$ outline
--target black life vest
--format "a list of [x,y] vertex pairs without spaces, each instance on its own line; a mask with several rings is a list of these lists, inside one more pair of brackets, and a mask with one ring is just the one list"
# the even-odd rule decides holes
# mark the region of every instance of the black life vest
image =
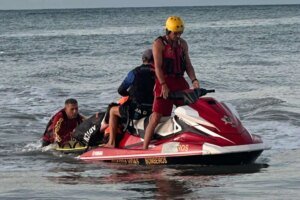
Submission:
[[129,99],[134,102],[138,104],[147,104],[152,105],[154,99],[153,90],[155,82],[155,72],[151,65],[149,64],[144,64],[135,68],[133,71],[135,76],[133,84],[129,90]]

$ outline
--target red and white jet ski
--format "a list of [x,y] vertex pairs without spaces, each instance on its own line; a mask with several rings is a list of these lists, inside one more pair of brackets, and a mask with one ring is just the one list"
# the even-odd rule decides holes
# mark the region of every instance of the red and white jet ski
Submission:
[[174,94],[174,98],[183,98],[187,105],[176,108],[172,116],[163,118],[155,131],[154,139],[151,142],[148,150],[142,150],[144,133],[149,120],[149,118],[144,118],[133,122],[135,133],[125,132],[121,140],[116,148],[110,148],[98,147],[86,152],[79,156],[80,159],[88,161],[104,161],[128,164],[182,164],[221,165],[244,164],[251,163],[255,161],[262,151],[269,148],[263,142],[260,136],[249,133],[238,118],[225,104],[210,97],[199,97],[204,95],[209,92],[214,92],[214,90],[196,89],[185,93],[184,96],[178,93]]

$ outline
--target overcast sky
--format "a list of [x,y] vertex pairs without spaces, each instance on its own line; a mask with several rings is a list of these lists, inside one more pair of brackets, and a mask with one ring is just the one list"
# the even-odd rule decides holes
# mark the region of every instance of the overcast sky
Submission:
[[173,6],[191,6],[230,5],[256,5],[283,4],[300,4],[300,0],[0,0],[0,10],[15,9],[40,9],[63,8],[89,8],[112,7],[150,7]]

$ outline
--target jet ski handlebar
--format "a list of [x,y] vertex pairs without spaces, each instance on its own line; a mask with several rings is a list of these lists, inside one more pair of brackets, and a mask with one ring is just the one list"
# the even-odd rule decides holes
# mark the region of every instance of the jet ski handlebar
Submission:
[[213,89],[211,90],[206,90],[206,93],[214,93],[216,91]]
[[199,99],[199,97],[206,95],[208,93],[214,93],[215,91],[214,89],[210,90],[207,90],[203,88],[198,88],[194,89],[190,89],[182,91],[171,92],[170,91],[168,99],[179,100],[183,100],[184,104],[187,105],[188,105],[195,102]]

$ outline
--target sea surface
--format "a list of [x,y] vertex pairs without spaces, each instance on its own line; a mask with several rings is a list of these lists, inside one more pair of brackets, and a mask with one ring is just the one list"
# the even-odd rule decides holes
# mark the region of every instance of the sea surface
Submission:
[[[300,29],[300,5],[288,6],[246,6],[200,7],[139,8],[40,10],[8,11],[0,11],[0,199],[122,199],[292,199],[299,199],[300,193]],[[66,98],[73,97],[78,99],[81,113],[88,116],[104,108],[110,102],[118,99],[117,88],[128,71],[141,64],[142,51],[150,47],[156,37],[164,34],[163,25],[168,15],[180,15],[187,25],[183,37],[189,44],[190,56],[198,78],[202,87],[216,90],[215,94],[209,95],[230,104],[238,112],[245,127],[250,131],[261,136],[272,148],[262,154],[254,164],[238,166],[199,166],[195,165],[183,166],[136,166],[101,163],[84,163],[70,156],[41,149],[40,138],[50,117],[62,107]]]

